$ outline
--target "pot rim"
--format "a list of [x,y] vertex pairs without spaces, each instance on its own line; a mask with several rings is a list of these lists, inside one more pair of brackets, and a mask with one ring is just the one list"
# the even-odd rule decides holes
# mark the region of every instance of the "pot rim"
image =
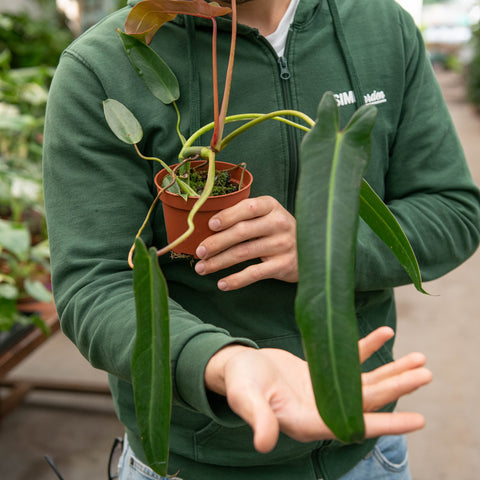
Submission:
[[[217,199],[221,200],[223,198],[229,197],[233,195],[236,195],[248,188],[250,188],[253,181],[253,174],[245,167],[244,171],[243,188],[227,194],[210,196],[207,198]],[[235,166],[241,168],[239,165],[228,162],[219,161],[215,161],[216,170],[225,170]],[[161,187],[161,182],[166,175],[166,169],[161,169],[155,176],[154,181],[158,191]],[[185,201],[183,197],[179,194],[164,190],[160,196],[163,202],[163,197],[173,198],[180,198]],[[190,201],[196,201],[201,196],[188,196],[186,203]],[[204,160],[194,160],[190,163],[195,164],[204,163]],[[170,167],[175,167],[179,163],[170,165]],[[207,167],[207,162],[204,166]],[[232,180],[236,182],[236,179]]]

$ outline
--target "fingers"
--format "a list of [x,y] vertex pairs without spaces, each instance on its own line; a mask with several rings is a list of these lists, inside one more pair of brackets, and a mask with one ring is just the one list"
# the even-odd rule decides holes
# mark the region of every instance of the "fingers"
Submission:
[[414,369],[422,367],[426,364],[426,357],[421,353],[413,352],[397,360],[384,365],[364,375],[362,381],[364,385],[370,385],[381,382],[381,381]]
[[[196,254],[199,258],[206,260],[246,241],[269,236],[275,233],[292,229],[292,220],[280,204],[271,197],[259,197],[244,200],[232,207],[220,212],[210,219],[209,224],[210,228],[217,233],[204,240],[197,250]],[[258,258],[275,245],[270,244],[263,247],[263,254],[257,247],[250,252],[241,247],[232,253],[238,253],[238,260],[242,261],[253,258]]]
[[375,330],[359,341],[359,348],[360,362],[362,363],[368,359],[371,355],[377,351],[389,340],[394,337],[394,331],[392,328],[384,326],[379,328]]
[[375,411],[387,404],[397,400],[401,397],[414,391],[432,381],[432,373],[425,367],[426,359],[424,355],[420,353],[411,353],[398,360],[382,366],[372,371],[362,375],[362,380],[364,400],[364,411]]
[[413,412],[395,412],[393,413],[369,413],[365,414],[365,430],[367,438],[373,438],[385,435],[401,435],[422,429],[425,425],[425,419],[421,414]]
[[210,227],[218,232],[205,239],[195,252],[200,259],[195,266],[196,272],[201,275],[210,274],[253,259],[262,259],[259,263],[248,267],[237,273],[222,279],[219,283],[219,288],[224,291],[238,289],[267,278],[273,278],[289,282],[296,282],[298,278],[298,270],[296,252],[296,226],[294,218],[272,197],[267,196],[244,200],[235,206],[217,213],[210,221]]
[[221,211],[213,216],[209,222],[210,229],[216,232],[225,230],[242,221],[253,219],[267,215],[275,207],[276,202],[272,197],[266,196],[251,198],[246,199],[231,207]]
[[247,267],[239,272],[221,279],[218,283],[218,289],[225,291],[234,290],[245,287],[258,281],[270,278],[275,278],[279,280],[290,281],[287,274],[291,273],[292,278],[295,275],[296,271],[294,267],[288,258],[281,258],[273,257],[273,258]]
[[196,254],[202,260],[196,264],[196,270],[198,274],[206,274],[221,270],[242,262],[263,257],[267,252],[269,257],[274,256],[288,249],[292,249],[297,246],[292,242],[287,245],[289,238],[280,234],[275,235],[271,235],[271,227],[267,224],[259,219],[249,221],[248,227],[245,223],[240,223],[228,230],[211,236],[204,241],[198,248]]
[[399,399],[403,396],[411,393],[421,387],[431,382],[432,378],[432,374],[427,368],[416,368],[388,378],[372,385],[367,385],[364,389],[364,410],[369,412],[378,410],[384,406]]

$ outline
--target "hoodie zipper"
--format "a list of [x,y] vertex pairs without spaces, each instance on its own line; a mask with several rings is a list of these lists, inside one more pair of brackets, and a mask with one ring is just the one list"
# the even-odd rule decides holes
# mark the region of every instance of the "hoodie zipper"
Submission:
[[[298,150],[298,143],[296,133],[293,127],[287,126],[288,131],[289,175],[287,198],[287,207],[289,211],[293,213],[295,204],[295,199],[298,171],[298,163],[299,159]],[[279,66],[279,73],[284,104],[286,109],[292,109],[292,99],[290,89],[289,81],[291,77],[291,73],[288,67],[288,63],[285,56],[280,56],[277,61]]]

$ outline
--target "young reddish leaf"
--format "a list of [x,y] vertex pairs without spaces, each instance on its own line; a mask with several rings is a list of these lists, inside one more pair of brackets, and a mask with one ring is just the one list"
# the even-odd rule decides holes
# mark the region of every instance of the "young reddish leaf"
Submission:
[[135,5],[129,14],[125,23],[125,33],[133,35],[149,44],[157,31],[163,24],[173,19],[178,14],[183,14],[205,18],[209,18],[226,15],[232,11],[229,7],[221,7],[215,4],[209,3],[204,0],[144,0]]

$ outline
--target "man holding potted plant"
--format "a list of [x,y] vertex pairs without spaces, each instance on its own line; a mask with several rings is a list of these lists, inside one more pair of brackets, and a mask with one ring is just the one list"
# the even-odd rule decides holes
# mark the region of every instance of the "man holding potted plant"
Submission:
[[[423,356],[415,353],[392,363],[392,337],[395,318],[392,288],[408,282],[408,277],[389,250],[362,222],[358,231],[356,270],[356,309],[361,337],[360,354],[365,369],[363,395],[367,437],[381,439],[346,445],[335,441],[316,411],[294,312],[297,271],[294,209],[300,135],[284,124],[266,123],[242,137],[223,156],[246,160],[255,177],[251,198],[210,219],[214,234],[197,247],[199,261],[193,269],[190,259],[159,257],[168,284],[173,392],[169,471],[187,479],[319,479],[409,478],[404,437],[390,437],[423,427],[423,417],[414,413],[378,413],[381,408],[391,411],[397,398],[431,381]],[[426,281],[442,275],[472,255],[479,242],[479,196],[468,172],[458,140],[413,21],[392,1],[252,0],[238,3],[239,32],[229,111],[268,111],[295,106],[313,116],[323,92],[333,90],[344,122],[361,103],[376,103],[379,113],[373,136],[372,160],[365,177],[396,215],[412,243]],[[157,475],[147,467],[135,413],[130,366],[136,327],[131,274],[126,261],[131,241],[154,196],[153,179],[157,168],[138,160],[129,148],[117,141],[104,121],[100,102],[107,97],[122,99],[139,118],[146,134],[141,146],[173,164],[179,149],[175,112],[153,99],[129,64],[114,30],[122,26],[129,9],[124,9],[100,23],[66,50],[57,72],[48,105],[45,146],[45,193],[52,259],[54,292],[63,330],[95,367],[108,371],[117,413],[126,428],[129,446],[125,448],[121,476]],[[212,116],[210,80],[210,28],[205,20],[178,16],[158,32],[151,46],[163,53],[179,78],[182,96],[178,106],[185,129],[194,131]],[[165,245],[164,221],[159,211],[142,235],[149,245]],[[220,58],[224,58],[232,21],[227,17],[218,19]]]

